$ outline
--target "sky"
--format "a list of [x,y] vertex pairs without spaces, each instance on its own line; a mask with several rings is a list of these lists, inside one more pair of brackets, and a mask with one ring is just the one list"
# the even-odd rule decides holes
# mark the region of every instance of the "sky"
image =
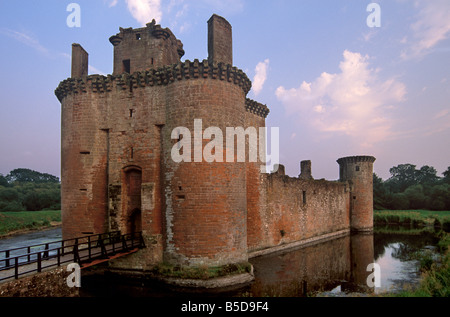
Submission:
[[[280,163],[285,165],[287,175],[299,176],[300,160],[311,160],[313,178],[334,180],[339,178],[338,158],[356,155],[375,155],[374,172],[384,179],[390,178],[389,169],[400,164],[414,164],[419,168],[425,165],[434,166],[440,177],[450,164],[450,0],[131,0],[72,0],[12,1],[0,0],[0,173],[4,175],[17,168],[28,168],[60,177],[61,108],[54,92],[60,81],[70,77],[72,43],[80,43],[89,54],[89,74],[111,74],[113,65],[113,48],[108,38],[119,32],[119,27],[142,27],[153,19],[164,28],[168,27],[184,45],[185,55],[182,60],[207,59],[207,20],[215,13],[227,19],[233,27],[233,66],[243,69],[254,85],[247,97],[267,105],[271,111],[266,121],[267,127],[278,127],[280,135]],[[71,3],[77,4],[80,11],[72,9]]]

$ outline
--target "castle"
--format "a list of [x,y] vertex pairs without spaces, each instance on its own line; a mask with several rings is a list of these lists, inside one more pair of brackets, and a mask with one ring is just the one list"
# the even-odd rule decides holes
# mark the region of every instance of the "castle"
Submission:
[[285,176],[282,164],[276,173],[265,174],[260,171],[261,162],[174,162],[170,153],[177,140],[172,139],[172,131],[181,126],[194,131],[194,119],[202,119],[203,128],[214,126],[225,131],[227,127],[264,127],[269,110],[265,105],[246,98],[252,83],[243,71],[233,66],[232,41],[232,26],[223,18],[214,14],[208,22],[208,60],[180,61],[184,54],[183,45],[168,28],[162,28],[153,21],[142,28],[120,28],[120,32],[110,38],[114,51],[114,67],[112,75],[88,75],[88,54],[78,43],[72,46],[72,76],[61,82],[55,92],[62,106],[62,170],[61,174],[63,239],[119,230],[123,233],[142,232],[147,247],[126,260],[116,262],[119,267],[145,270],[161,262],[184,266],[218,266],[243,262],[254,256],[306,243],[348,234],[352,231],[371,231],[373,226],[373,196],[372,179],[374,158],[370,156],[354,156],[339,159],[340,177],[338,181],[313,180],[310,161],[301,161],[299,178]]

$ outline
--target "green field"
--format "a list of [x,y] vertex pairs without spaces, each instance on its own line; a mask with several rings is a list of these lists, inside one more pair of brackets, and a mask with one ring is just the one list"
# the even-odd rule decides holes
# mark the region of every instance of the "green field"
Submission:
[[375,210],[374,213],[374,222],[375,226],[390,224],[409,224],[421,226],[435,226],[443,228],[450,228],[450,211],[440,211],[418,210]]
[[0,212],[0,236],[2,236],[12,232],[17,231],[29,229],[38,229],[50,227],[53,223],[57,223],[61,222],[61,211],[49,210],[40,211],[28,212],[25,211],[21,212]]

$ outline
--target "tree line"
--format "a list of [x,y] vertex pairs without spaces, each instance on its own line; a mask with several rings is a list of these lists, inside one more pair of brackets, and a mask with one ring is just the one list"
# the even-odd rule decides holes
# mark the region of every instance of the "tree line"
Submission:
[[379,210],[387,209],[392,210],[414,210],[423,209],[440,211],[445,210],[450,210],[450,166],[446,171],[442,173],[443,177],[438,176],[436,169],[426,165],[418,169],[413,164],[402,164],[390,169],[391,178],[384,181],[374,173],[373,176],[374,202],[374,209]]
[[0,174],[0,211],[29,211],[52,210],[61,210],[60,182],[59,178],[50,174],[42,173],[33,170],[22,168],[11,171],[7,176]]
[[[387,209],[392,210],[412,210],[417,209],[440,210],[450,210],[450,167],[442,173],[443,177],[438,176],[435,168],[426,165],[418,169],[413,164],[402,164],[390,169],[391,177],[385,181],[373,173],[374,209],[379,210]],[[28,169],[20,168],[12,171],[6,176],[0,174],[0,211],[37,211],[46,209],[55,210],[61,210],[60,181],[58,177]]]

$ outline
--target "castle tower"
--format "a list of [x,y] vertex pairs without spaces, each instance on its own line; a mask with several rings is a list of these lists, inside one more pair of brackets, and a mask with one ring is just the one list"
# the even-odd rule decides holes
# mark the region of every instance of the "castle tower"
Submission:
[[340,166],[340,181],[344,182],[348,180],[350,187],[350,226],[353,231],[373,231],[373,164],[376,159],[371,156],[355,156],[342,158],[337,161]]
[[120,33],[110,37],[110,41],[114,48],[114,68],[113,75],[125,73],[132,74],[137,71],[143,71],[177,63],[184,54],[183,45],[173,34],[168,28],[162,28],[153,21],[142,28],[135,29],[129,28],[120,28]]
[[[218,127],[225,134],[228,127],[264,126],[267,107],[245,98],[251,88],[251,82],[245,73],[232,65],[231,27],[225,19],[215,15],[208,22],[210,55],[208,60],[180,61],[184,53],[182,44],[169,29],[164,29],[152,22],[139,29],[122,29],[109,39],[114,47],[114,70],[112,76],[87,75],[87,55],[81,47],[74,46],[72,77],[61,82],[55,93],[62,105],[62,197],[63,239],[112,231],[127,233],[141,231],[148,247],[137,256],[140,268],[164,261],[177,265],[195,266],[199,265],[216,266],[247,261],[248,257],[247,232],[248,176],[257,181],[259,164],[249,169],[246,162],[225,162],[227,149],[223,150],[223,162],[206,162],[202,154],[199,161],[194,151],[199,144],[202,152],[211,140],[202,136],[209,127]],[[192,160],[179,162],[173,159],[172,150],[180,140],[173,137],[181,127],[191,131]],[[255,206],[259,205],[259,195],[251,195],[250,202]],[[237,156],[237,143],[233,152]],[[198,128],[195,122],[202,122]],[[179,138],[189,137],[185,134]]]
[[[217,266],[233,263],[247,261],[246,170],[246,162],[226,162],[226,150],[214,153],[222,158],[222,162],[207,162],[202,154],[210,140],[202,137],[208,128],[217,127],[223,132],[223,136],[214,135],[214,138],[223,138],[228,127],[245,127],[245,99],[247,92],[236,80],[220,80],[221,76],[238,71],[231,64],[233,56],[229,55],[225,58],[214,56],[213,60],[200,62],[196,60],[194,62],[186,61],[185,66],[194,70],[189,80],[175,82],[167,87],[167,94],[172,97],[167,100],[167,120],[163,132],[164,164],[166,208],[165,218],[167,234],[166,239],[165,260],[172,263],[190,266],[206,265]],[[191,133],[191,162],[175,162],[170,155],[175,140],[171,140],[171,133],[177,133],[178,126],[188,128]],[[211,52],[217,52],[231,45],[231,36],[229,28],[210,27],[217,20],[226,25],[226,20],[215,15],[209,21],[209,32],[208,39],[215,38],[208,43]],[[201,75],[201,73],[218,67],[218,77]],[[244,73],[238,75],[247,81]],[[195,153],[201,150],[200,157]],[[186,138],[186,134],[179,137]]]

